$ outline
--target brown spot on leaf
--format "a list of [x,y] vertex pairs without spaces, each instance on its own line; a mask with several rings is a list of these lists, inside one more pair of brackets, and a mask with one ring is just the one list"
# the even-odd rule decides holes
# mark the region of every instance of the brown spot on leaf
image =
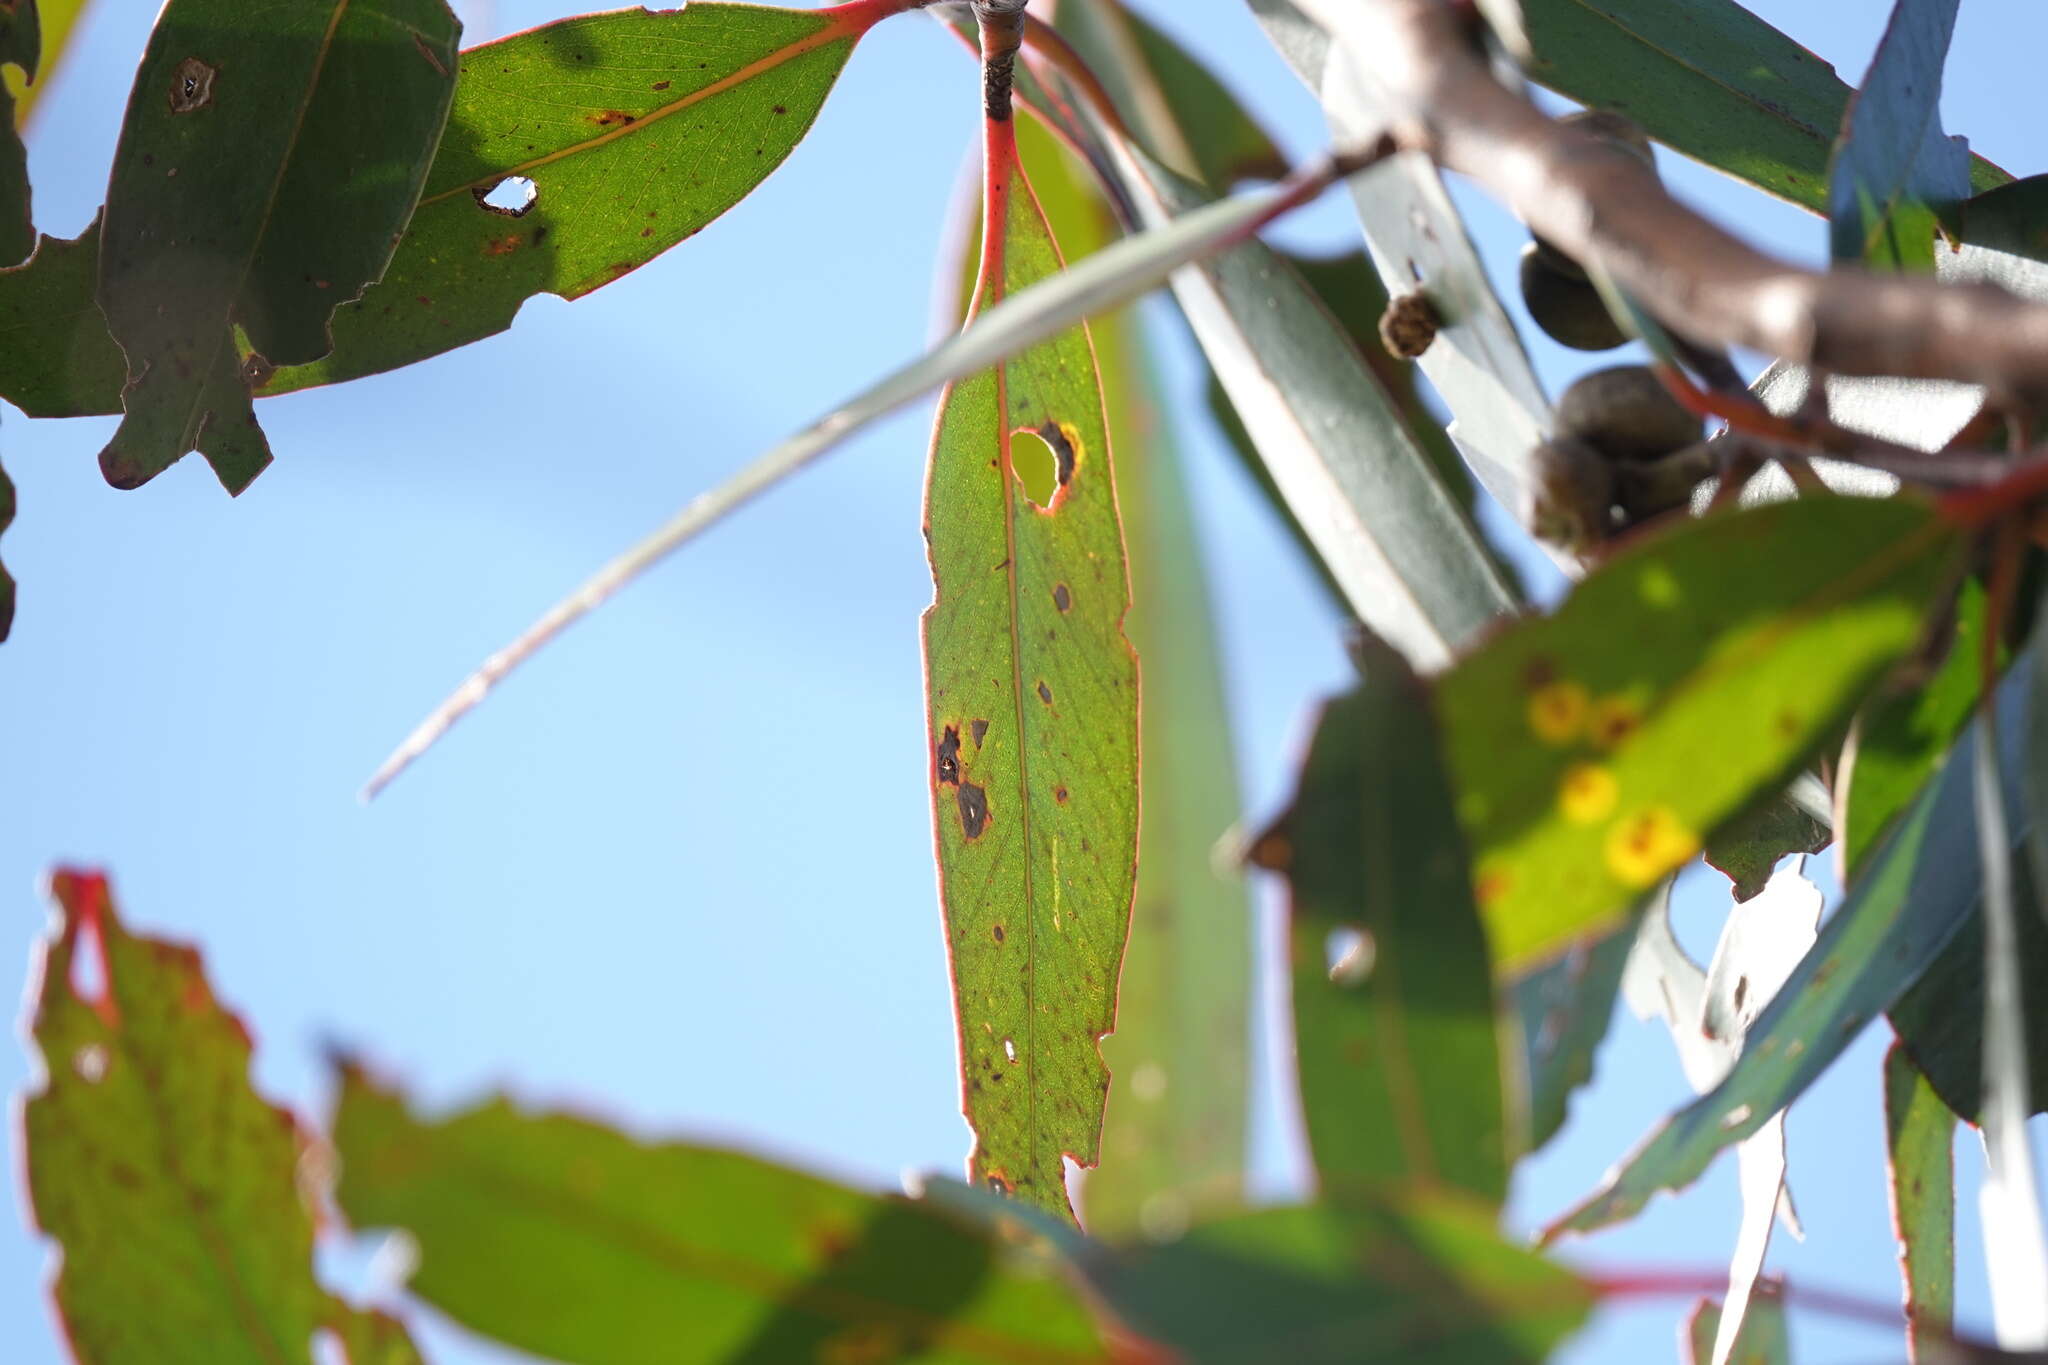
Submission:
[[186,57],[173,71],[169,94],[169,106],[174,115],[193,112],[208,105],[212,99],[212,87],[217,73],[216,68],[195,57]]
[[496,256],[509,254],[517,250],[522,240],[517,233],[500,238],[491,239],[486,242],[484,249],[485,254]]
[[1069,795],[1068,789],[1063,785],[1055,786],[1054,792],[1054,796],[1057,803],[1064,804],[1067,802]]
[[657,82],[653,83],[651,89],[657,92],[664,91],[670,88],[671,82],[667,80]]
[[1004,926],[997,924],[992,927],[992,934],[994,941],[1000,944],[1005,941],[1006,935]]
[[957,785],[960,780],[960,767],[958,757],[960,749],[960,734],[957,727],[946,726],[936,749],[935,775],[938,783],[944,785]]
[[956,799],[963,832],[969,840],[979,837],[985,828],[989,817],[989,810],[985,790],[972,782],[964,782],[959,785]]
[[1556,680],[1556,664],[1546,655],[1534,655],[1528,660],[1523,671],[1523,684],[1529,691],[1537,691]]
[[972,721],[970,727],[973,741],[977,749],[981,748],[990,725],[989,721],[985,719],[977,719]]
[[778,104],[773,107],[774,114],[779,115],[785,115],[787,111],[786,107]]
[[1071,609],[1071,594],[1068,587],[1064,582],[1056,585],[1053,591],[1053,598],[1056,608],[1063,614]]
[[601,127],[627,126],[637,121],[636,115],[618,109],[606,109],[589,116],[589,121]]
[[1052,693],[1047,684],[1041,680],[1037,685],[1037,694],[1042,702],[1049,705],[1052,701]]
[[241,361],[240,374],[245,386],[253,392],[266,384],[275,373],[277,367],[261,354],[253,352]]

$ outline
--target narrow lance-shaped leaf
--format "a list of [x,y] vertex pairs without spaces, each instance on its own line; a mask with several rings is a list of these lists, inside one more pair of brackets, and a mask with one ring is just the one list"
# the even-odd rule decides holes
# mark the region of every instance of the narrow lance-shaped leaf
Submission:
[[[1138,812],[1136,661],[1121,625],[1130,600],[1101,392],[1087,331],[1067,330],[951,387],[940,402],[927,485],[926,533],[936,592],[924,622],[935,828],[963,1072],[963,1107],[975,1136],[973,1177],[1051,1210],[1067,1210],[1064,1157],[1095,1165],[1108,1080],[1098,1043],[1113,1025],[1116,981],[1132,909]],[[1060,271],[1060,258],[1019,163],[1004,81],[984,120],[985,232],[976,312]]]
[[1895,1043],[1883,1061],[1890,1204],[1903,1278],[1909,1352],[1914,1365],[1933,1359],[1927,1351],[1945,1344],[1953,1325],[1955,1190],[1952,1152],[1956,1121],[1902,1047]]
[[36,240],[30,212],[31,199],[25,149],[16,131],[15,76],[18,72],[25,83],[35,77],[41,53],[41,34],[37,0],[8,0],[0,5],[0,266],[12,266],[29,256]]
[[14,97],[14,122],[17,127],[26,127],[52,72],[58,68],[80,19],[90,0],[17,0],[17,8],[34,8],[38,13],[41,35],[42,59],[33,73],[23,73],[19,79],[14,72],[0,72],[0,78]]
[[[1973,813],[1974,753],[1965,741],[1937,780],[1872,851],[1865,874],[1822,926],[1817,940],[1749,1031],[1743,1055],[1715,1088],[1662,1123],[1607,1179],[1597,1193],[1546,1230],[1545,1238],[1603,1227],[1632,1216],[1659,1190],[1683,1188],[1698,1176],[1723,1147],[1751,1136],[1801,1094],[1880,1012],[1888,1008],[1941,952],[1970,914],[1982,886]],[[2025,714],[2026,693],[2008,680],[1999,693],[2006,732]]]
[[657,1362],[933,1361],[942,1365],[1086,1365],[1106,1358],[1089,1315],[1059,1281],[1019,1269],[985,1235],[904,1198],[869,1195],[738,1152],[681,1143],[645,1143],[569,1114],[526,1114],[501,1098],[429,1123],[356,1065],[344,1065],[332,1134],[342,1166],[337,1201],[355,1227],[403,1227],[421,1249],[411,1292],[469,1328],[531,1353],[583,1365],[653,1365]]
[[1536,1365],[1583,1322],[1594,1300],[1592,1288],[1566,1270],[1500,1237],[1494,1205],[1442,1191],[1328,1189],[1316,1205],[1271,1208],[1203,1225],[1164,1243],[1109,1247],[1044,1214],[950,1182],[931,1182],[926,1197],[988,1221],[1007,1242],[1042,1242],[1065,1258],[1107,1309],[1132,1331],[1194,1365]]
[[1391,648],[1370,639],[1362,644],[1363,685],[1322,708],[1289,812],[1254,846],[1253,859],[1288,875],[1294,1018],[1304,1120],[1317,1174],[1325,1184],[1454,1189],[1498,1204],[1506,1195],[1509,1156],[1492,976],[1449,786],[1440,764],[1435,727],[1422,687]]
[[[1663,0],[1521,0],[1535,55],[1528,72],[1535,80],[1576,101],[1624,113],[1660,143],[1815,212],[1827,211],[1830,153],[1848,110],[1851,92],[1829,65],[1734,0],[1692,0],[1680,7]],[[1981,157],[1971,166],[1971,180],[1980,192],[2011,179]]]
[[[1082,1189],[1087,1224],[1104,1237],[1165,1228],[1242,1203],[1247,1123],[1251,930],[1244,881],[1214,856],[1215,845],[1239,816],[1232,740],[1205,577],[1171,422],[1152,381],[1147,337],[1138,316],[1127,310],[1103,315],[1089,325],[1102,385],[1132,583],[1126,633],[1148,664],[1140,716],[1142,849],[1130,933],[1118,986],[1117,1029],[1102,1048],[1114,1078],[1103,1126],[1102,1161]],[[1081,170],[1037,121],[1017,122],[1020,155],[1055,238],[1071,260],[1092,253],[1115,239],[1114,223]],[[970,268],[961,303],[973,288]]]
[[1813,499],[1715,514],[1643,541],[1609,560],[1582,583],[1554,616],[1511,627],[1444,676],[1437,696],[1462,818],[1474,857],[1479,898],[1499,967],[1517,971],[1612,923],[1657,881],[1699,852],[1703,839],[1761,795],[1784,786],[1822,743],[1836,734],[1873,680],[1915,642],[1957,543],[1957,533],[1931,505],[1911,500]]
[[331,1332],[346,1342],[381,1342],[379,1353],[351,1357],[353,1365],[394,1365],[417,1360],[397,1323],[349,1308],[321,1289],[311,1273],[314,1222],[299,1181],[304,1142],[290,1114],[264,1101],[249,1085],[251,1042],[242,1022],[218,1004],[194,949],[130,934],[117,917],[104,876],[63,869],[51,880],[62,921],[42,955],[30,1029],[45,1070],[43,1086],[25,1105],[23,1122],[28,1190],[36,1224],[64,1248],[53,1296],[77,1360],[83,1365],[265,1365],[306,1357],[315,1333]]
[[272,458],[249,396],[276,365],[306,363],[330,350],[329,314],[381,276],[420,190],[452,97],[459,25],[442,0],[342,0],[251,10],[239,0],[171,0],[160,15],[137,75],[115,159],[102,226],[98,303],[127,360],[123,423],[100,456],[102,472],[115,487],[137,487],[195,448],[202,451],[229,492],[239,492]]
[[1287,159],[1268,133],[1220,81],[1168,35],[1120,0],[1058,0],[1050,12],[1062,35],[1087,60],[1126,119],[1139,129],[1153,155],[1178,173],[1199,180],[1214,191],[1228,191],[1240,178],[1273,178],[1285,172]]
[[611,561],[494,656],[414,730],[372,778],[365,793],[372,796],[428,748],[519,665],[638,576],[772,486],[801,469],[883,415],[931,389],[974,374],[1070,328],[1091,315],[1122,305],[1155,287],[1179,266],[1242,241],[1265,224],[1312,198],[1337,172],[1337,163],[1323,162],[1299,171],[1277,186],[1199,207],[1158,228],[1121,241],[992,307],[927,353],[902,366],[749,463],[718,487],[694,499],[645,539]]
[[1831,163],[1828,203],[1832,255],[1837,262],[1861,263],[1877,269],[1933,270],[1937,227],[1971,192],[1967,144],[1943,135],[1939,113],[1940,81],[1960,0],[1898,0],[1863,86],[1852,103]]
[[[2026,1010],[2019,964],[2018,923],[2022,913],[2034,920],[2047,905],[2034,896],[2023,908],[2015,883],[2015,865],[1996,709],[1989,694],[1982,698],[1972,736],[1976,765],[1973,777],[1974,810],[1983,883],[1984,981],[1981,1124],[1985,1150],[1985,1171],[1979,1190],[1979,1212],[1997,1343],[2010,1350],[2048,1350],[2048,1243],[2036,1174],[2036,1151],[2025,1121],[2032,1109],[2026,1043]],[[2022,734],[2016,747],[2024,753],[2029,745]]]

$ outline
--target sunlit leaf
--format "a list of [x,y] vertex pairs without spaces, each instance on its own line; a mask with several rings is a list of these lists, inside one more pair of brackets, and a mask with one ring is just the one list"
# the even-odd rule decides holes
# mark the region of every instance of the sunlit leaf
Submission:
[[[1741,1327],[1725,1360],[1727,1365],[1790,1365],[1792,1358],[1781,1284],[1769,1280],[1759,1282]],[[1702,1299],[1688,1318],[1683,1336],[1688,1365],[1708,1365],[1715,1360],[1715,1346],[1723,1314],[1723,1305]]]
[[42,954],[31,1027],[45,1077],[23,1110],[27,1184],[35,1221],[63,1250],[53,1297],[77,1360],[86,1365],[269,1365],[305,1358],[317,1331],[382,1348],[351,1365],[398,1365],[417,1360],[397,1323],[349,1308],[321,1289],[312,1275],[314,1220],[300,1181],[305,1142],[289,1113],[264,1101],[249,1085],[251,1042],[243,1024],[216,1001],[196,950],[129,933],[117,917],[105,879],[94,872],[59,871],[51,882],[62,920]]
[[16,130],[15,76],[31,81],[37,72],[42,40],[37,0],[18,0],[0,7],[0,266],[11,266],[28,257],[36,241],[31,216],[31,198],[25,150]]
[[1884,1084],[1890,1201],[1902,1272],[1910,1354],[1916,1365],[1926,1359],[1929,1346],[1944,1343],[1953,1326],[1955,1189],[1953,1151],[1955,1119],[1901,1046],[1895,1043],[1884,1059]]
[[443,0],[337,0],[253,10],[238,0],[171,0],[159,16],[130,99],[102,219],[98,303],[128,362],[123,423],[100,456],[101,470],[115,487],[137,487],[195,448],[202,451],[229,492],[239,492],[272,458],[249,397],[274,366],[310,362],[330,350],[329,315],[381,275],[417,198],[453,95],[458,25]]
[[[1579,102],[1621,112],[1671,148],[1815,212],[1827,211],[1829,155],[1849,107],[1851,92],[1830,66],[1733,0],[1690,0],[1680,7],[1665,0],[1523,0],[1524,15],[1536,55],[1529,72],[1534,79]],[[1972,183],[1984,191],[2011,178],[1980,158],[1971,167]]]
[[1699,852],[1704,839],[1765,792],[1782,787],[1842,725],[1871,683],[1917,640],[1958,538],[1932,507],[1919,501],[1815,498],[1714,514],[1633,545],[1586,579],[1554,616],[1512,626],[1444,676],[1439,688],[1439,711],[1497,965],[1516,971],[1611,923],[1656,882]]
[[1296,1046],[1304,1118],[1312,1158],[1323,1183],[1452,1188],[1497,1203],[1506,1197],[1509,1157],[1492,977],[1450,789],[1440,764],[1435,726],[1421,685],[1391,649],[1367,641],[1360,689],[1323,706],[1288,813],[1254,848],[1255,859],[1287,874],[1291,894],[1290,940]]
[[1860,93],[1852,103],[1830,166],[1828,205],[1833,259],[1884,269],[1932,271],[1938,221],[1949,216],[1971,192],[1968,145],[1943,135],[1939,111],[1940,81],[1960,0],[1898,0]]
[[14,97],[14,121],[17,127],[26,127],[31,114],[69,47],[69,42],[90,0],[22,0],[19,5],[38,12],[41,31],[41,58],[31,80],[14,71],[0,71],[0,80]]
[[1976,580],[1966,580],[1957,601],[1955,623],[1946,640],[1946,652],[1934,674],[1910,689],[1876,698],[1859,719],[1839,781],[1847,792],[1840,846],[1845,880],[1854,881],[1879,836],[1900,816],[1937,772],[1971,716],[1981,684],[1979,659],[1985,625],[1985,594]]
[[[1659,1190],[1683,1188],[1698,1176],[1721,1149],[1758,1131],[1805,1090],[1877,1014],[1888,1008],[1942,951],[1971,913],[1982,884],[1973,811],[1974,756],[1965,740],[1935,782],[1871,851],[1864,874],[1821,928],[1817,941],[1752,1027],[1743,1053],[1721,1084],[1662,1123],[1608,1178],[1599,1192],[1547,1229],[1546,1238],[1605,1226],[1632,1216]],[[2010,732],[2025,713],[2026,693],[2008,680],[1999,693],[2005,728]]]
[[646,1365],[678,1361],[929,1361],[952,1365],[1104,1360],[1090,1317],[1062,1282],[1013,1269],[990,1239],[908,1199],[866,1194],[740,1153],[683,1143],[642,1143],[581,1117],[523,1113],[501,1098],[430,1123],[355,1066],[345,1066],[332,1136],[342,1164],[337,1200],[355,1227],[403,1227],[419,1245],[420,1260],[409,1290],[465,1326],[531,1353],[582,1365]]
[[758,186],[790,153],[808,130],[860,37],[893,6],[870,0],[815,11],[701,1],[675,9],[628,8],[566,19],[464,51],[455,106],[416,211],[383,282],[335,317],[335,354],[318,364],[277,373],[262,391],[274,393],[395,368],[507,329],[526,299],[547,292],[572,300],[613,281],[702,229]]
[[[1149,342],[1138,317],[1128,310],[1103,315],[1090,324],[1117,473],[1133,604],[1123,625],[1146,665],[1140,718],[1141,790],[1140,859],[1129,940],[1119,978],[1116,1032],[1102,1044],[1112,1081],[1103,1127],[1101,1164],[1082,1188],[1087,1226],[1104,1237],[1172,1227],[1242,1201],[1247,1121],[1251,931],[1244,883],[1214,850],[1239,813],[1234,754],[1202,561],[1172,426],[1153,381]],[[1089,255],[1115,239],[1116,227],[1081,169],[1035,120],[1016,124],[1020,153],[1049,226],[1070,260]]]
[[1592,1289],[1568,1271],[1500,1237],[1493,1204],[1440,1192],[1328,1190],[1317,1205],[1270,1208],[1204,1225],[1163,1243],[1113,1247],[1094,1241],[1040,1212],[994,1201],[982,1192],[948,1182],[932,1182],[927,1197],[987,1220],[1007,1239],[1041,1238],[1065,1257],[1105,1307],[1132,1331],[1173,1351],[1172,1359],[1198,1365],[1535,1365],[1584,1321],[1593,1301]]
[[[959,1033],[964,1108],[975,1135],[974,1178],[1051,1209],[1066,1210],[1064,1156],[1095,1165],[1108,1077],[1097,1041],[1110,1030],[1134,887],[1138,805],[1136,659],[1121,627],[1130,601],[1102,395],[1086,330],[1067,330],[949,388],[940,403],[927,486],[926,534],[937,595],[924,621],[935,825]],[[990,307],[1061,270],[1059,255],[1016,156],[1011,119],[988,120],[984,249],[976,311]]]

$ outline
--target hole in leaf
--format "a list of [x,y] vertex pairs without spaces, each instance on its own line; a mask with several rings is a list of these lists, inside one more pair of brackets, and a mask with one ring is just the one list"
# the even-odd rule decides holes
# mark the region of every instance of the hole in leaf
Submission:
[[507,176],[488,188],[474,187],[471,192],[479,207],[502,216],[522,217],[537,203],[538,191],[534,181],[525,176]]
[[104,949],[96,919],[83,918],[77,927],[69,974],[69,985],[74,996],[83,1002],[96,1003],[104,999],[107,986]]
[[1327,974],[1332,982],[1344,986],[1356,986],[1368,979],[1376,962],[1376,945],[1371,934],[1361,927],[1345,925],[1330,929],[1325,944]]
[[1040,508],[1049,508],[1058,489],[1057,462],[1053,449],[1038,432],[1026,428],[1012,433],[1011,456],[1012,471],[1027,497]]
[[169,107],[174,114],[190,113],[206,106],[212,99],[212,88],[217,69],[195,57],[187,57],[174,69],[169,95]]

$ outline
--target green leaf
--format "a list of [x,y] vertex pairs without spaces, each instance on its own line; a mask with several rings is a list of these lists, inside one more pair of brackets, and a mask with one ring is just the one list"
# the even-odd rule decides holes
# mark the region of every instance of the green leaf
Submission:
[[737,1152],[679,1143],[644,1144],[580,1117],[526,1114],[499,1098],[434,1123],[418,1120],[401,1098],[346,1064],[332,1133],[342,1168],[337,1200],[355,1227],[404,1227],[418,1243],[421,1258],[409,1290],[465,1326],[530,1353],[580,1365],[651,1365],[682,1360],[752,1362],[921,1360],[950,1365],[1026,1361],[1091,1363],[1106,1358],[1089,1317],[1063,1283],[1016,1269],[990,1240],[919,1203],[866,1194]]
[[[1174,278],[1175,292],[1198,340],[1281,492],[1359,617],[1421,667],[1434,668],[1518,606],[1516,597],[1454,491],[1447,487],[1390,396],[1344,333],[1280,256],[1253,240]],[[1204,205],[1204,193],[1130,149],[1117,149],[1117,179],[1148,224],[1160,223]]]
[[[1095,1165],[1108,1077],[1097,1042],[1113,1025],[1117,973],[1128,931],[1135,876],[1138,803],[1136,658],[1121,628],[1130,599],[1101,391],[1086,330],[1072,328],[954,384],[941,399],[927,484],[926,535],[937,595],[924,621],[935,822],[960,1045],[964,1110],[977,1139],[970,1166],[977,1179],[1053,1210],[1067,1210],[1063,1156]],[[989,120],[985,240],[977,312],[1060,272],[1062,261],[1016,156],[1011,120]]]
[[1564,1124],[1571,1094],[1592,1079],[1595,1055],[1611,1024],[1616,996],[1634,937],[1630,926],[1625,926],[1594,940],[1577,942],[1560,957],[1503,982],[1511,1007],[1511,1017],[1521,1041],[1521,1090],[1527,1110],[1522,1150],[1535,1151],[1544,1146]]
[[[1890,1017],[1902,1046],[1945,1104],[1957,1115],[1976,1123],[1982,1112],[1986,946],[1981,883],[1972,878],[1968,913],[1952,940],[1891,1008]],[[2029,909],[2015,918],[2021,979],[2027,983],[2048,982],[2048,925],[2032,910],[2039,882],[2023,851],[2015,847],[2012,867],[2018,901]],[[2031,1112],[2048,1111],[2048,1010],[2029,1008],[2025,1022]]]
[[[1681,7],[1666,0],[1523,0],[1524,17],[1536,52],[1530,76],[1573,100],[1622,113],[1671,148],[1817,213],[1827,211],[1830,153],[1848,110],[1851,93],[1826,63],[1732,0],[1690,0]],[[1971,181],[1981,191],[2012,178],[1980,157],[1971,166]]]
[[11,0],[0,7],[0,265],[11,266],[28,257],[36,242],[30,208],[31,195],[24,147],[16,131],[17,113],[13,75],[18,70],[25,81],[34,79],[40,58],[41,36],[37,0]]
[[15,127],[25,127],[41,92],[47,87],[48,79],[68,49],[70,39],[89,0],[18,0],[17,8],[37,11],[41,34],[41,58],[33,71],[26,71],[19,76],[13,71],[0,71],[0,79],[14,98]]
[[[116,914],[104,876],[62,869],[51,879],[62,922],[42,955],[31,1030],[45,1072],[43,1087],[28,1099],[23,1116],[28,1191],[36,1224],[64,1248],[53,1295],[76,1359],[98,1365],[262,1365],[305,1358],[317,1331],[382,1348],[353,1358],[354,1365],[396,1365],[417,1359],[398,1324],[347,1307],[322,1290],[312,1276],[313,1216],[299,1182],[305,1141],[289,1113],[262,1100],[249,1085],[250,1038],[241,1021],[218,1004],[194,949],[128,933]],[[99,979],[88,995],[77,984],[88,971]]]
[[1130,1330],[1167,1348],[1188,1365],[1509,1365],[1540,1362],[1584,1321],[1594,1299],[1592,1288],[1563,1268],[1501,1238],[1493,1205],[1442,1193],[1330,1191],[1319,1205],[1271,1208],[1195,1228],[1177,1240],[1118,1248],[1092,1241],[1040,1212],[994,1201],[979,1191],[935,1180],[927,1197],[986,1219],[1007,1239],[1041,1238],[1066,1258],[1102,1303]]
[[[1792,1357],[1781,1283],[1764,1279],[1757,1284],[1725,1365],[1790,1365]],[[1714,1346],[1722,1314],[1722,1304],[1702,1299],[1686,1322],[1684,1339],[1689,1365],[1709,1365],[1714,1359]]]
[[1745,901],[1762,892],[1779,860],[1791,853],[1818,853],[1832,838],[1830,829],[1789,797],[1777,796],[1749,809],[1708,840],[1704,849],[1705,861],[1728,877],[1733,884],[1735,900]]
[[[1720,1149],[1754,1134],[1802,1093],[1878,1013],[1888,1008],[1926,970],[1968,917],[1981,888],[1973,803],[1975,760],[1968,743],[1961,743],[1938,779],[1871,851],[1864,874],[1822,926],[1817,941],[1748,1031],[1741,1057],[1716,1087],[1669,1118],[1607,1179],[1601,1190],[1544,1232],[1547,1240],[1569,1231],[1588,1231],[1631,1217],[1659,1190],[1681,1188],[1697,1177]],[[2023,709],[2025,693],[2008,682],[1999,696],[2007,730]]]
[[1929,1360],[1928,1352],[1946,1344],[1953,1326],[1955,1188],[1953,1162],[1955,1120],[1901,1045],[1894,1043],[1884,1058],[1884,1083],[1890,1200],[1905,1289],[1904,1302],[1911,1358],[1917,1362]]
[[100,238],[97,219],[79,238],[67,240],[42,235],[30,260],[15,268],[0,270],[0,395],[31,417],[60,417],[117,413],[126,373],[125,357],[108,332],[95,298]]
[[1255,847],[1254,858],[1287,874],[1290,888],[1290,936],[1297,1060],[1309,1149],[1324,1184],[1453,1189],[1499,1204],[1506,1196],[1509,1162],[1492,975],[1449,785],[1440,763],[1435,725],[1421,686],[1390,647],[1367,640],[1360,689],[1324,705],[1287,815]]
[[[1452,435],[1489,491],[1514,515],[1524,515],[1532,497],[1530,455],[1549,425],[1549,404],[1435,168],[1426,159],[1404,154],[1351,180],[1352,195],[1372,258],[1387,289],[1422,290],[1443,321],[1437,335],[1417,362],[1454,418]],[[1325,36],[1287,0],[1251,0],[1267,35],[1322,104],[1339,141],[1370,140],[1384,124],[1378,104],[1347,62],[1329,63]]]
[[1981,683],[1979,659],[1985,625],[1985,594],[1977,580],[1967,579],[1957,600],[1955,625],[1946,642],[1946,652],[1934,674],[1912,689],[1879,697],[1865,711],[1845,752],[1844,769],[1838,781],[1848,793],[1840,844],[1845,880],[1853,882],[1880,835],[1903,813],[1938,770],[1972,715]]
[[1243,178],[1277,178],[1289,168],[1285,154],[1227,87],[1164,32],[1117,0],[1059,0],[1052,13],[1061,33],[1092,67],[1122,114],[1139,132],[1149,154],[1181,175],[1201,181],[1212,190],[1226,191]]
[[136,487],[198,448],[231,494],[240,492],[272,458],[249,396],[272,366],[310,362],[330,349],[329,314],[380,276],[417,197],[452,97],[458,24],[442,0],[333,0],[252,11],[239,0],[170,0],[159,17],[130,99],[102,220],[98,304],[128,361],[123,423],[100,456],[101,471],[115,487]]
[[[1171,425],[1154,383],[1147,339],[1135,314],[1118,310],[1089,325],[1103,390],[1132,585],[1125,632],[1147,663],[1140,716],[1141,781],[1140,860],[1130,934],[1119,979],[1116,1030],[1102,1045],[1113,1079],[1104,1122],[1101,1163],[1082,1188],[1087,1223],[1105,1237],[1171,1226],[1242,1203],[1247,1121],[1251,928],[1243,879],[1212,854],[1239,816],[1239,802],[1230,726],[1201,555]],[[1034,120],[1016,125],[1020,153],[1055,239],[1076,261],[1110,244],[1117,230],[1078,163]]]
[[700,1],[659,12],[635,7],[571,18],[466,50],[449,124],[414,215],[383,282],[335,315],[335,353],[324,361],[273,375],[262,392],[277,393],[389,370],[506,330],[527,298],[546,292],[573,300],[611,282],[693,235],[746,196],[783,162],[809,129],[859,38],[891,8],[875,0],[812,11]]
[[1782,788],[1842,724],[1883,670],[1917,641],[1959,537],[1931,506],[1918,500],[1821,498],[1715,513],[1638,543],[1603,563],[1552,617],[1514,625],[1443,677],[1438,706],[1496,964],[1516,972],[1613,923],[1653,884],[1698,853],[1704,839],[1766,792]]
[[1940,81],[1960,0],[1898,0],[1859,94],[1852,103],[1830,166],[1828,206],[1832,257],[1838,262],[1860,263],[1878,269],[1932,271],[1937,225],[1971,194],[1968,145],[1943,135],[1939,111]]

